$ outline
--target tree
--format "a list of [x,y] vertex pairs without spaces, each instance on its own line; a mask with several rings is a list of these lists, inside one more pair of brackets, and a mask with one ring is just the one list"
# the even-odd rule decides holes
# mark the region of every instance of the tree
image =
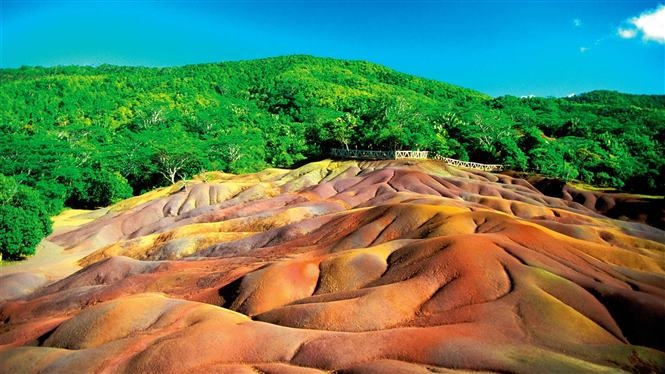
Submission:
[[330,147],[377,149],[423,149],[465,160],[505,164],[521,169],[624,187],[634,192],[663,194],[665,166],[665,95],[631,95],[601,90],[568,98],[520,98],[508,96],[494,98],[472,90],[404,74],[372,63],[299,56],[288,56],[261,60],[197,65],[167,69],[112,66],[0,69],[0,173],[12,176],[22,184],[39,190],[53,215],[63,207],[63,202],[99,206],[122,195],[85,191],[109,183],[120,187],[124,183],[111,175],[119,172],[137,194],[204,170],[247,172],[270,166],[289,167],[302,160],[319,158]]
[[148,130],[137,135],[141,142],[141,146],[145,148],[150,155],[150,159],[157,173],[162,176],[164,181],[173,185],[179,179],[184,179],[188,175],[193,175],[204,169],[203,161],[204,155],[204,146],[196,137],[192,136],[177,125],[173,125],[167,128],[161,128]]
[[446,112],[446,113],[439,115],[431,120],[432,128],[434,131],[436,141],[433,144],[433,151],[440,156],[448,157],[452,156],[453,151],[451,146],[455,146],[456,140],[451,137],[449,131],[458,129],[463,125],[463,121],[458,117],[456,113],[450,112]]
[[332,137],[339,142],[348,150],[352,137],[355,133],[355,130],[358,124],[358,119],[350,113],[346,113],[336,118],[330,125],[331,129],[330,130]]
[[159,149],[156,154],[156,159],[158,166],[158,171],[166,180],[172,184],[175,184],[176,178],[179,174],[181,179],[185,176],[181,174],[183,170],[190,162],[190,156],[186,153],[182,153],[170,152],[165,149]]
[[132,189],[125,178],[117,172],[112,172],[102,169],[86,169],[81,182],[66,202],[68,206],[77,208],[94,209],[111,205],[121,200],[128,198],[132,196]]
[[51,233],[52,223],[46,212],[42,199],[38,192],[31,188],[21,185],[12,178],[0,174],[0,259],[8,259],[12,260],[19,259],[24,256],[34,254],[37,244],[47,235]]

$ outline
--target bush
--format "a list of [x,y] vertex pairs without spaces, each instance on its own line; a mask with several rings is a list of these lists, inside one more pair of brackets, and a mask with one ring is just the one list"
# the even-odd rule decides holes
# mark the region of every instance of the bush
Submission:
[[8,259],[19,259],[24,256],[34,254],[37,244],[52,231],[52,223],[48,215],[41,195],[31,188],[19,184],[12,178],[0,174],[0,250],[1,258]]
[[75,208],[93,209],[111,205],[119,201],[132,196],[132,189],[125,178],[117,172],[115,173],[105,170],[86,170],[81,184],[75,188],[67,202],[68,206]]

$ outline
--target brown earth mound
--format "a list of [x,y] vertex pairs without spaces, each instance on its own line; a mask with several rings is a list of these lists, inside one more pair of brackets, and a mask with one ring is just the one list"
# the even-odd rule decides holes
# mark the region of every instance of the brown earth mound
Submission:
[[433,161],[338,162],[322,161],[292,171],[275,169],[251,175],[208,174],[194,182],[131,199],[108,210],[106,214],[76,229],[59,231],[48,239],[69,253],[80,254],[80,271],[57,281],[48,281],[38,272],[0,276],[4,302],[0,303],[0,372],[223,372],[308,373],[337,371],[358,373],[495,372],[662,372],[665,368],[665,232],[642,223],[611,219],[577,201],[545,195],[527,181],[510,176],[458,169]]
[[[540,176],[528,176],[527,181],[546,195],[576,202],[590,209],[612,218],[642,222],[661,229],[665,229],[665,197],[648,197],[622,193],[587,190],[573,186],[560,180],[553,179]],[[517,176],[521,173],[507,172],[506,175]]]

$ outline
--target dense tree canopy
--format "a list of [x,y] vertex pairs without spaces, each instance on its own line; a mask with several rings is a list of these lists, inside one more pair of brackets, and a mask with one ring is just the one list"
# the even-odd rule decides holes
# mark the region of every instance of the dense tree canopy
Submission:
[[106,205],[136,193],[186,178],[205,170],[249,172],[269,166],[288,167],[304,160],[324,157],[331,147],[382,149],[426,149],[450,157],[481,162],[502,163],[515,169],[645,193],[663,193],[665,122],[665,96],[630,95],[600,90],[568,98],[520,98],[509,96],[493,98],[472,90],[402,74],[372,63],[296,56],[259,60],[165,68],[103,66],[93,67],[72,66],[47,68],[30,67],[0,70],[0,173],[39,191],[44,198],[49,215],[67,206],[91,208]]

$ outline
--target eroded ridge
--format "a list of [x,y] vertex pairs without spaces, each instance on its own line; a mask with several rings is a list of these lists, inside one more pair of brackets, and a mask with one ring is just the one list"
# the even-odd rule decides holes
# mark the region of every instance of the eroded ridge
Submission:
[[[575,201],[544,195],[525,180],[505,175],[457,169],[438,161],[317,162],[292,171],[272,170],[242,177],[216,173],[200,180],[123,202],[101,217],[75,229],[48,238],[72,253],[93,251],[81,259],[79,272],[29,291],[12,293],[0,306],[0,372],[61,372],[324,372],[337,370],[363,373],[473,371],[506,372],[659,372],[665,370],[665,232],[645,224],[610,219]],[[0,277],[4,285],[14,284],[19,274]]]

